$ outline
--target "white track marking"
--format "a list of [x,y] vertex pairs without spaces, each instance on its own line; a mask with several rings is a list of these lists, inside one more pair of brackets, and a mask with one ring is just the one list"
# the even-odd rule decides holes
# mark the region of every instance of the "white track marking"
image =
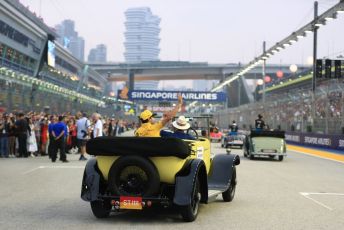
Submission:
[[322,195],[339,196],[344,196],[344,194],[342,193],[324,193],[326,192],[322,193],[308,192],[300,192],[301,195],[310,200],[311,200],[317,204],[331,211],[333,211],[333,208],[330,207],[313,198],[310,197],[310,195]]
[[41,169],[39,168],[43,166],[39,166],[39,167],[32,169],[23,173],[23,175],[28,174],[39,169]]
[[303,193],[303,194],[308,195],[329,195],[340,196],[344,196],[344,193],[330,193],[322,192],[324,193],[320,192],[316,193],[308,192],[307,193]]
[[300,192],[301,195],[310,200],[323,207],[329,210],[329,211],[333,211],[334,210],[330,207],[308,196],[311,194],[307,193],[304,193]]
[[65,166],[54,165],[50,166],[40,166],[36,168],[34,168],[30,170],[23,173],[23,175],[25,175],[33,172],[39,169],[83,169],[86,167],[84,166]]
[[56,165],[58,166],[53,165],[55,166],[40,166],[40,168],[47,168],[52,169],[56,168],[69,169],[83,169],[86,167],[84,166],[62,166]]

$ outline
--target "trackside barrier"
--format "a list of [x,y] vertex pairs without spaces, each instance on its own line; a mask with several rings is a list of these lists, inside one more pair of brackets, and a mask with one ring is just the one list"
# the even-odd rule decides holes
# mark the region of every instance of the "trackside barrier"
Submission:
[[340,135],[320,134],[298,133],[296,132],[286,132],[285,137],[286,140],[288,144],[294,144],[307,146],[314,147],[320,147],[330,149],[338,150],[342,150],[344,154],[344,135]]

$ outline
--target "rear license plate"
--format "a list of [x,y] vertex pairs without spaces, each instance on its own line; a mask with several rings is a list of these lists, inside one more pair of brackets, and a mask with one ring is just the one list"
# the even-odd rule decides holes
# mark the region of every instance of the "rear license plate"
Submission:
[[261,151],[265,153],[275,153],[278,152],[274,149],[262,149]]
[[120,209],[129,209],[142,210],[142,197],[133,197],[121,196],[120,199]]

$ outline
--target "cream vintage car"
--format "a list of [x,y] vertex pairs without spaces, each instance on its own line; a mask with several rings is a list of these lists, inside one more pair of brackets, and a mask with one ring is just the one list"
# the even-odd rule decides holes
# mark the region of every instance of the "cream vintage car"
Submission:
[[244,157],[248,157],[252,160],[256,157],[268,157],[272,159],[277,157],[279,161],[282,161],[286,155],[286,149],[285,132],[278,130],[252,130],[250,135],[246,136],[244,146]]

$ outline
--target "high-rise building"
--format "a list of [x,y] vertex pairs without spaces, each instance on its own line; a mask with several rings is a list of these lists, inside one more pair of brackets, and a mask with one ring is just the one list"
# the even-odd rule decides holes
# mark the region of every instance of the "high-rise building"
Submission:
[[[159,60],[159,55],[160,51],[159,47],[160,39],[159,37],[160,29],[159,25],[161,20],[158,16],[153,15],[149,7],[139,7],[137,8],[130,8],[125,12],[126,20],[125,25],[126,29],[125,36],[125,43],[124,41],[125,51],[124,55],[126,63],[139,63],[145,61],[155,61]],[[156,90],[160,81],[145,81],[143,82],[135,82],[135,89],[139,89]]]
[[97,52],[96,48],[92,48],[89,53],[88,57],[87,61],[88,59],[88,62],[96,62],[96,52]]
[[105,45],[104,44],[100,44],[96,46],[96,48],[91,49],[90,52],[88,56],[88,62],[92,62],[103,63],[107,62],[107,49]]
[[77,37],[75,38],[71,38],[69,46],[69,48],[68,48],[75,57],[82,61],[84,61],[84,56],[85,42],[83,38],[81,37]]
[[124,56],[127,63],[136,63],[144,61],[154,61],[159,60],[159,55],[160,51],[159,46],[160,41],[159,37],[160,29],[159,25],[161,20],[158,16],[153,15],[149,7],[140,7],[138,8],[130,8],[125,12],[126,20],[125,25],[126,29],[125,36],[125,51]]
[[77,32],[75,30],[75,22],[71,20],[67,19],[62,22],[62,25],[64,29],[64,36],[69,37],[75,37],[77,36]]
[[75,25],[74,21],[70,20],[65,20],[60,24],[55,26],[56,31],[59,36],[57,39],[58,42],[66,48],[77,58],[82,61],[84,61],[84,57],[85,41],[82,37],[79,37],[77,32],[75,30]]

